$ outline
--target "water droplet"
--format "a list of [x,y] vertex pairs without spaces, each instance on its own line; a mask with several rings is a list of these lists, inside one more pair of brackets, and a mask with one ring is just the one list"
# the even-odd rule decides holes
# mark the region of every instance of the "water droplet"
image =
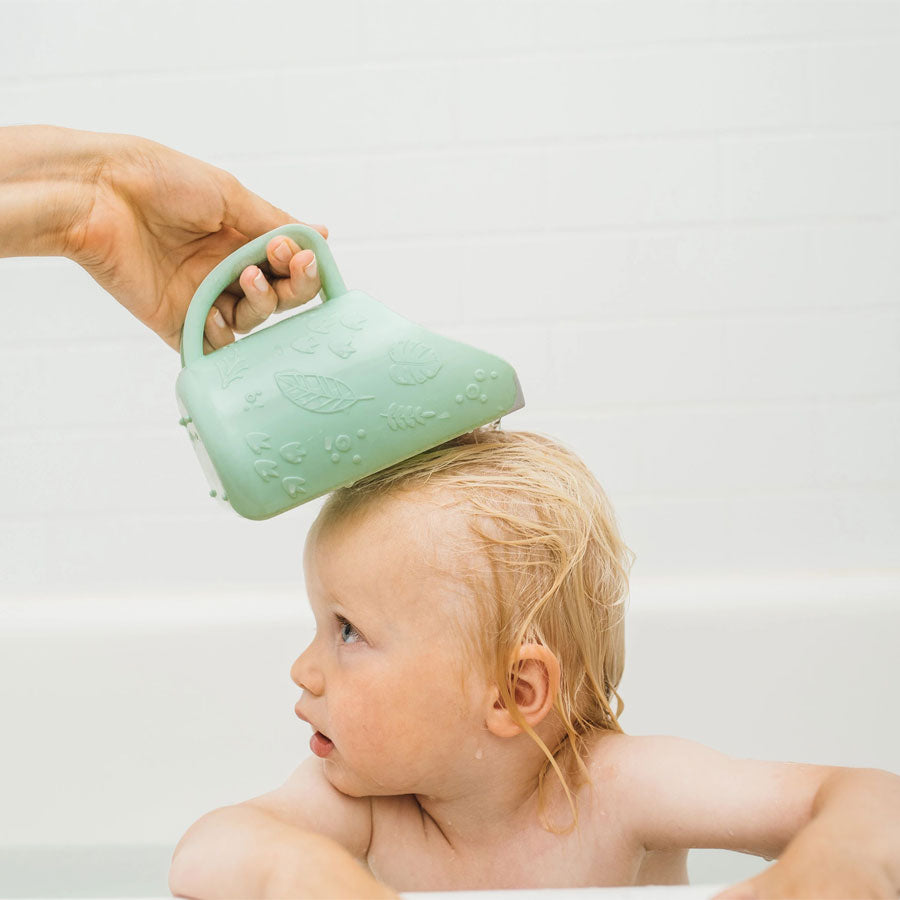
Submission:
[[211,498],[215,498],[217,495],[217,491],[215,490],[210,490],[209,495]]
[[488,398],[486,394],[481,394],[480,399],[480,400],[483,404],[485,402],[489,399]]
[[483,757],[483,752],[482,748],[478,748],[475,753],[475,758],[478,759],[482,759]]
[[457,394],[455,398],[455,399],[457,403],[461,403],[465,400],[462,394]]
[[480,390],[477,384],[471,382],[466,388],[465,392],[468,397],[473,399],[479,395]]
[[482,381],[487,377],[483,369],[477,369],[474,374],[477,381]]
[[357,454],[353,456],[352,461],[356,464],[360,463],[361,461],[361,455]]
[[498,377],[498,373],[495,371],[491,371],[490,376],[492,379],[496,379]]
[[336,453],[332,453],[331,458],[332,462],[336,463],[339,462],[340,458],[341,458],[339,453],[335,452]]
[[339,451],[345,452],[351,447],[351,438],[345,434],[340,434],[335,441],[335,445]]
[[364,428],[360,428],[357,432],[357,437],[362,438],[366,437],[366,432]]

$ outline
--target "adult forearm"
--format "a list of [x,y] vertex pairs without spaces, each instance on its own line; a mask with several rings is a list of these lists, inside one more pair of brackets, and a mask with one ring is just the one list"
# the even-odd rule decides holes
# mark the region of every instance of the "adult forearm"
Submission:
[[307,898],[332,897],[393,898],[397,895],[379,883],[342,847],[331,839],[309,831],[303,831],[285,823],[264,811],[243,804],[215,810],[198,820],[184,836],[174,853],[169,875],[169,889],[176,896],[194,898]]
[[47,125],[20,125],[0,128],[0,257],[66,255],[67,239],[71,229],[89,210],[92,202],[92,188],[117,145],[129,137],[122,135],[108,135]]

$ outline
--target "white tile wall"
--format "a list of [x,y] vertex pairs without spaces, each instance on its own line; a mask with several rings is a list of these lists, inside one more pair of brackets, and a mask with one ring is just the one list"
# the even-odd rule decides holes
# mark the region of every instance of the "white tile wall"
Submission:
[[[528,406],[503,424],[552,433],[581,453],[609,491],[643,575],[900,568],[900,188],[900,6],[897,2],[596,0],[421,2],[114,2],[110,0],[0,0],[0,124],[41,123],[142,135],[227,168],[267,199],[307,221],[326,223],[344,279],[422,324],[506,357],[520,373]],[[174,386],[179,358],[68,260],[0,260],[0,595],[234,584],[254,589],[299,579],[302,541],[319,503],[264,523],[248,523],[213,506],[191,449],[177,425]]]

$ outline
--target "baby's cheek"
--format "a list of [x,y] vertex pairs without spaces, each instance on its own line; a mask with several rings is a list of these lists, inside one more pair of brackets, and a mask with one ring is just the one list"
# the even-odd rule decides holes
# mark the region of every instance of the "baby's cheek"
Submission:
[[[411,710],[410,698],[395,688],[386,687],[355,695],[342,709],[343,724],[355,743],[365,747],[372,753],[401,754],[408,743],[419,736],[421,724],[416,700]],[[430,719],[434,719],[435,711],[431,708]]]
[[389,717],[390,704],[385,704],[382,697],[376,692],[354,692],[348,695],[340,705],[338,724],[339,730],[346,739],[375,745],[381,740],[390,724]]

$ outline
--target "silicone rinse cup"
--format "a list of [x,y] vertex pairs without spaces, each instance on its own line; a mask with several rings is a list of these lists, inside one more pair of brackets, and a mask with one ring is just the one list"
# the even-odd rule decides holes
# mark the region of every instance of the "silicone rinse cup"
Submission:
[[[175,385],[181,417],[210,485],[210,496],[230,505],[242,517],[265,520],[524,407],[524,397],[514,369],[499,357],[434,333],[401,316],[358,289],[347,291],[325,239],[315,230],[302,224],[287,224],[247,243],[218,264],[200,284],[188,308],[181,341],[182,368]],[[282,233],[316,254],[324,301],[206,355],[202,352],[205,321],[214,301],[249,265],[264,261],[268,240]]]

